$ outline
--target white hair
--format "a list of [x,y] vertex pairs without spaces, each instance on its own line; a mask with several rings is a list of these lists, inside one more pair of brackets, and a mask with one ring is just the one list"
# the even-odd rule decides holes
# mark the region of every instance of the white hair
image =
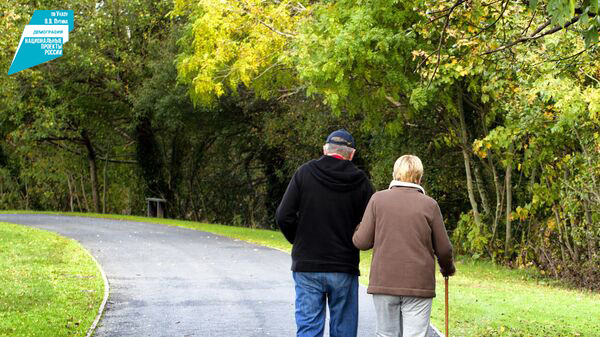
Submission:
[[394,165],[393,176],[394,180],[419,184],[423,174],[423,165],[421,161],[417,156],[411,155],[403,155],[397,159]]

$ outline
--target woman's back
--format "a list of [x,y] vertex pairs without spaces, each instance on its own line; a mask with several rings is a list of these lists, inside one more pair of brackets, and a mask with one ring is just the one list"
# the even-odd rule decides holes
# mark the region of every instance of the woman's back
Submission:
[[361,249],[374,248],[368,293],[430,297],[435,297],[435,264],[434,255],[439,256],[442,268],[452,268],[452,249],[445,230],[440,210],[435,200],[423,194],[418,188],[410,187],[393,187],[388,190],[375,193],[368,205],[359,228],[354,238],[355,245]]

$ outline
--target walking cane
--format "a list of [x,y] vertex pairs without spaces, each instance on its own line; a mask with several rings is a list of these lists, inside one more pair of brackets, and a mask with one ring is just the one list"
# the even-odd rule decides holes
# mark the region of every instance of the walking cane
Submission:
[[446,337],[450,337],[449,335],[448,328],[449,324],[448,315],[449,310],[448,309],[448,284],[449,278],[447,275],[445,278],[444,276],[445,284],[445,335]]

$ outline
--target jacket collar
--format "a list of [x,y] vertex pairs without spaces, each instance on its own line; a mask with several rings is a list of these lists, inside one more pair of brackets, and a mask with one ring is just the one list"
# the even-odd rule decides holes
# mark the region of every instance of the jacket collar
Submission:
[[426,195],[426,193],[423,187],[417,184],[406,182],[396,180],[392,180],[390,184],[388,189],[390,189],[393,187],[410,187],[418,189],[419,191],[425,195]]

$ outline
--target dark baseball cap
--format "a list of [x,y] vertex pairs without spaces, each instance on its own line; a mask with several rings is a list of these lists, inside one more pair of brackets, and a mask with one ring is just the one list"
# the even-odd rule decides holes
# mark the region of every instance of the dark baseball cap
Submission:
[[343,129],[342,129],[332,132],[327,138],[326,143],[328,143],[347,146],[353,148],[355,148],[355,144],[354,139],[351,134],[347,131]]

